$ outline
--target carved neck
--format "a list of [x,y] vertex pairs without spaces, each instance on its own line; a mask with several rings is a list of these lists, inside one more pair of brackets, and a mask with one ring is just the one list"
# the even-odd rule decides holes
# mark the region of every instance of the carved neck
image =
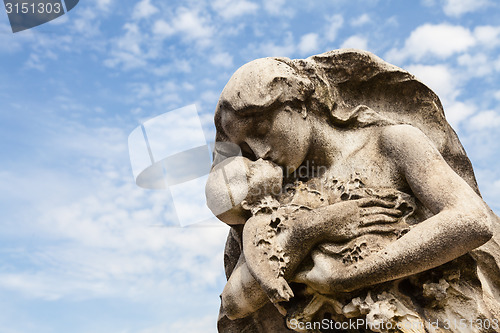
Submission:
[[323,166],[329,168],[341,161],[345,161],[356,152],[360,150],[365,145],[367,140],[367,129],[356,129],[352,130],[346,129],[339,129],[334,127],[322,120],[316,119],[311,119],[312,131],[311,144],[305,161],[313,162],[318,166]]

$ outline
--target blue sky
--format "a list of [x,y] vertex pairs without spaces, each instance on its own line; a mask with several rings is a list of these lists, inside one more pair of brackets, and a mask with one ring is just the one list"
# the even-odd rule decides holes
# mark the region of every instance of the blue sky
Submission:
[[492,0],[437,0],[403,1],[398,0],[274,1],[242,0],[228,1],[84,0],[69,13],[47,24],[12,35],[5,11],[0,10],[0,154],[0,326],[2,333],[46,333],[50,332],[109,333],[214,332],[220,293],[225,283],[222,254],[227,230],[223,223],[185,228],[178,227],[168,192],[143,190],[135,185],[128,156],[127,139],[129,133],[147,119],[189,104],[196,103],[208,139],[213,140],[212,116],[219,94],[232,73],[241,65],[256,58],[268,56],[304,57],[343,47],[354,47],[368,50],[388,61],[410,71],[437,92],[443,103],[447,117],[457,132],[474,166],[483,197],[496,212],[500,211],[500,4]]

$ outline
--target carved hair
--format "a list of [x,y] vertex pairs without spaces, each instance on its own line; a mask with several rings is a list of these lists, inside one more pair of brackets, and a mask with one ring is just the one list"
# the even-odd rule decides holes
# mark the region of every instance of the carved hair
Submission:
[[300,112],[304,118],[310,113],[324,119],[334,126],[343,128],[390,125],[396,123],[365,105],[348,106],[339,97],[336,89],[321,77],[314,69],[306,68],[305,63],[298,60],[291,60],[287,58],[263,58],[248,63],[236,71],[222,92],[217,108],[215,121],[218,131],[223,131],[219,125],[220,119],[220,114],[223,110],[245,116],[250,116],[254,114],[260,114],[271,113],[278,105],[289,105]]

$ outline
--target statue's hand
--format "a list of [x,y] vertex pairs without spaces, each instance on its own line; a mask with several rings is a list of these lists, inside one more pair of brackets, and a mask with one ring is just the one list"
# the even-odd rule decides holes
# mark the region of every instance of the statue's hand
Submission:
[[335,213],[329,216],[330,224],[327,228],[328,232],[324,239],[336,242],[342,242],[350,240],[364,234],[371,233],[378,233],[393,232],[400,229],[396,224],[400,221],[404,211],[396,206],[396,202],[377,198],[364,198],[360,199],[345,201],[337,203],[331,206]]
[[302,283],[324,295],[332,295],[352,291],[352,288],[349,288],[350,271],[350,267],[347,267],[340,261],[319,250],[314,250],[311,254],[314,264],[312,269],[307,269],[297,272],[292,281],[296,283]]
[[396,202],[377,198],[361,198],[363,199],[354,200],[359,208],[360,220],[360,227],[365,228],[370,226],[379,225],[385,225],[398,222],[403,215],[404,211],[398,207],[396,207]]

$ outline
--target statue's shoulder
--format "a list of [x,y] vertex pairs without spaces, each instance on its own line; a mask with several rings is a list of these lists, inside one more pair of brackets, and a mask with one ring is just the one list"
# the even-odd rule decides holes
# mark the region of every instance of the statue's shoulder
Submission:
[[402,153],[408,150],[419,151],[419,150],[433,147],[435,148],[431,141],[421,130],[414,126],[407,124],[398,124],[394,125],[382,126],[379,133],[379,140],[381,148],[388,153]]
[[399,138],[403,138],[415,136],[426,136],[421,130],[416,127],[409,124],[395,124],[393,125],[388,125],[381,127],[380,132],[381,137],[391,140],[398,140]]
[[446,162],[434,143],[424,132],[415,126],[404,124],[385,126],[380,130],[378,144],[379,150],[386,158],[394,163],[396,168],[404,172],[423,172],[422,168],[437,167],[442,167]]

